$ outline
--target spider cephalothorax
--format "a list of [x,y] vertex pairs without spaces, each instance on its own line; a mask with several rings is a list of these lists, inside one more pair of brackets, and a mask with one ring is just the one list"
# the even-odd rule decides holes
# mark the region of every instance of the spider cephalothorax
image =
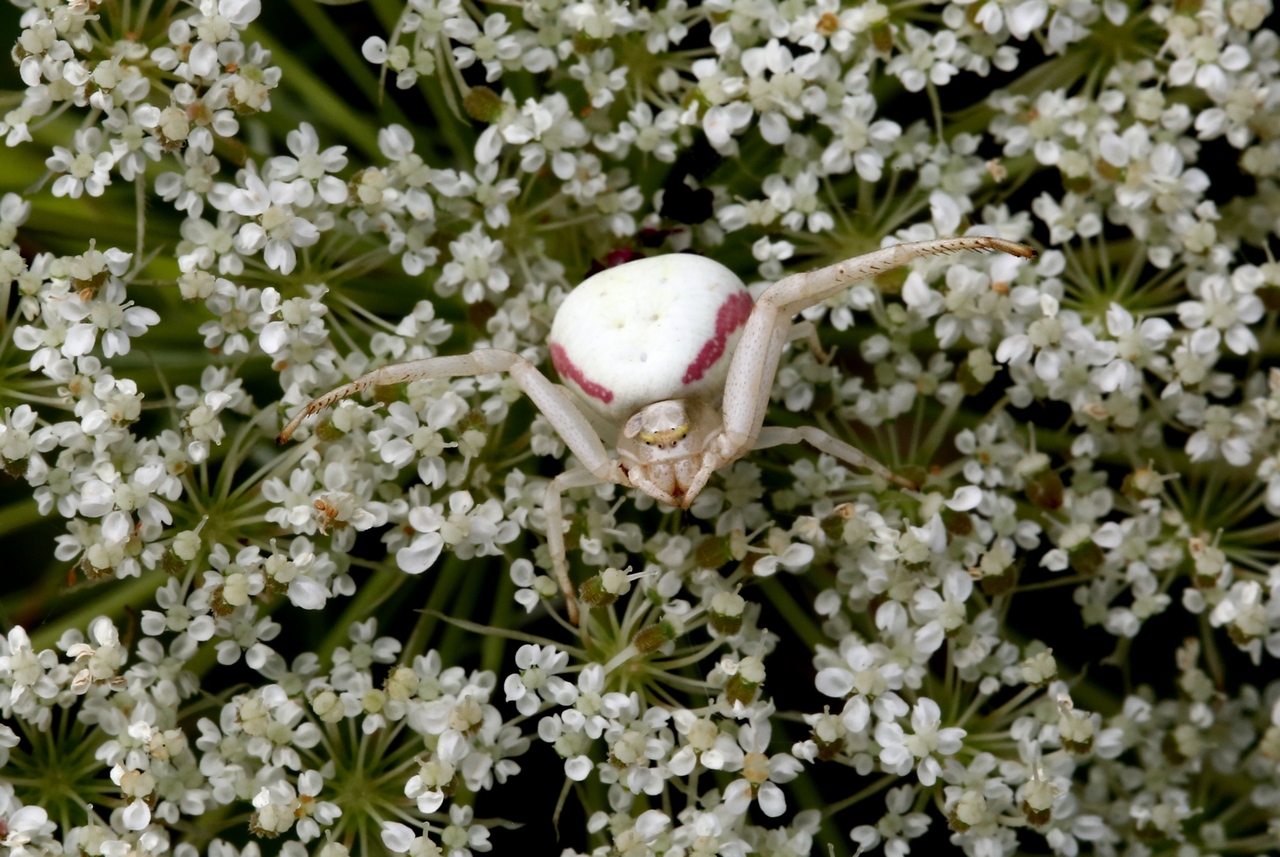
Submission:
[[645,492],[667,504],[687,508],[715,468],[703,471],[708,452],[720,436],[720,416],[711,404],[699,399],[659,401],[643,408],[625,422],[615,444],[630,481]]
[[[855,448],[815,427],[764,427],[764,418],[782,349],[793,336],[792,320],[799,312],[839,293],[855,281],[899,267],[917,257],[969,250],[997,250],[1023,257],[1035,255],[1030,248],[1004,239],[976,236],[895,245],[818,270],[789,276],[768,287],[754,304],[740,279],[724,266],[704,257],[676,254],[633,261],[598,273],[573,290],[557,310],[548,341],[552,361],[565,386],[554,385],[533,364],[511,351],[485,350],[385,366],[314,400],[298,411],[279,435],[285,443],[306,417],[366,388],[424,379],[508,371],[563,438],[582,465],[550,480],[545,497],[548,545],[572,622],[578,622],[578,610],[567,568],[561,508],[562,490],[606,482],[638,488],[663,503],[688,509],[713,473],[754,449],[803,441],[850,464],[868,468],[905,488],[910,485]],[[610,457],[606,441],[618,452]]]

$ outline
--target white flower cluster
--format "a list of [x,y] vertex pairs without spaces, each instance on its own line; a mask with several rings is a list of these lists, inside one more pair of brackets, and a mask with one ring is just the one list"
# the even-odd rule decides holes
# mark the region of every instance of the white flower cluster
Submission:
[[[52,112],[74,107],[93,111],[95,123],[76,132],[72,148],[56,145],[46,164],[57,177],[51,190],[55,196],[102,196],[114,171],[127,182],[144,175],[148,163],[160,160],[163,153],[187,148],[190,153],[211,154],[216,138],[233,136],[240,131],[239,115],[270,109],[270,94],[280,80],[280,69],[270,66],[270,52],[241,42],[241,33],[260,13],[260,0],[200,0],[193,15],[173,18],[162,41],[153,49],[136,37],[122,39],[102,53],[95,2],[38,3],[18,1],[15,5],[28,8],[20,22],[23,29],[13,52],[26,88],[22,103],[0,119],[0,133],[10,147],[32,140],[32,124]],[[148,67],[164,73],[161,79],[147,73]]]
[[[0,280],[5,296],[0,467],[65,526],[51,552],[71,586],[65,615],[0,639],[0,855],[259,857],[263,838],[288,857],[374,853],[466,857],[503,842],[486,803],[525,767],[585,802],[587,829],[566,837],[568,856],[806,855],[833,844],[900,857],[948,839],[970,857],[1268,853],[1280,844],[1280,637],[1280,338],[1280,262],[1280,46],[1269,0],[1180,0],[1136,6],[1113,0],[984,0],[913,4],[717,0],[624,4],[609,0],[406,0],[388,32],[358,46],[397,97],[423,94],[432,117],[341,130],[306,103],[325,81],[298,89],[247,32],[260,25],[260,0],[117,4],[88,0],[10,0],[22,13],[13,56],[25,89],[0,119],[0,135],[48,169],[28,192],[0,197]],[[477,348],[504,348],[546,366],[549,325],[567,292],[594,270],[654,252],[704,252],[761,281],[890,244],[964,233],[1039,243],[1039,259],[946,257],[861,282],[805,313],[840,350],[788,346],[771,390],[775,415],[860,441],[918,486],[903,492],[822,456],[753,455],[718,474],[684,516],[611,485],[565,490],[561,509],[585,615],[578,629],[558,621],[543,502],[566,446],[505,375],[421,380],[336,405],[288,447],[270,443],[281,419],[318,394],[380,366]],[[54,199],[136,213],[135,229],[46,239]],[[483,668],[463,667],[462,632],[486,633]],[[57,588],[42,582],[4,614],[24,619]],[[1115,647],[1103,664],[1065,646],[1076,637]]]

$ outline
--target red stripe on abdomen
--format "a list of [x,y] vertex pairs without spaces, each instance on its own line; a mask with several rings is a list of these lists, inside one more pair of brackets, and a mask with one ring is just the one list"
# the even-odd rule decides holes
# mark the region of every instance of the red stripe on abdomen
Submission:
[[729,336],[746,322],[751,312],[753,304],[750,294],[745,291],[738,291],[724,302],[717,311],[714,335],[702,345],[696,359],[688,366],[681,382],[686,385],[702,379],[704,375],[723,355]]
[[612,391],[602,385],[587,379],[582,370],[573,363],[561,345],[554,343],[550,347],[553,365],[562,378],[574,381],[586,395],[596,398],[606,404],[611,403],[614,397]]

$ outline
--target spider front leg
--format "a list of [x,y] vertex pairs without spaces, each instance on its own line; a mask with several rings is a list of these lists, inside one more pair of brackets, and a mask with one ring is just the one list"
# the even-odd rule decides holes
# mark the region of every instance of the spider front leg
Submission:
[[[565,391],[552,383],[531,363],[513,352],[493,349],[481,349],[465,355],[441,356],[381,367],[308,403],[288,423],[278,437],[280,443],[288,442],[305,418],[365,389],[426,379],[482,375],[506,371],[516,380],[522,390],[543,414],[585,468],[558,476],[548,487],[546,498],[549,543],[556,575],[566,599],[566,608],[571,620],[577,625],[578,611],[565,555],[559,501],[561,488],[605,482],[612,482],[631,488],[631,483],[618,461],[610,458],[599,435]],[[591,481],[581,481],[588,473]]]
[[[757,445],[782,349],[789,337],[793,318],[798,313],[839,293],[857,281],[900,267],[921,256],[949,254],[966,250],[996,250],[1027,258],[1035,255],[1033,248],[999,238],[974,236],[898,244],[817,270],[786,277],[770,286],[756,302],[731,361],[726,381],[723,408],[724,433],[718,443],[716,468],[736,460]],[[819,445],[816,440],[805,437],[810,442]],[[820,433],[835,443],[841,442]]]
[[803,426],[796,428],[769,426],[761,429],[752,449],[758,450],[780,445],[806,442],[820,451],[831,455],[847,464],[869,470],[889,482],[909,490],[915,490],[918,485],[894,473],[882,464],[860,450],[814,426]]
[[607,480],[621,469],[608,456],[600,437],[587,419],[570,400],[567,393],[553,384],[531,363],[513,352],[494,349],[481,349],[464,355],[440,356],[381,367],[308,403],[288,423],[277,438],[278,443],[287,443],[305,418],[370,387],[393,385],[419,380],[509,372],[525,393],[548,419],[566,444],[588,469]]

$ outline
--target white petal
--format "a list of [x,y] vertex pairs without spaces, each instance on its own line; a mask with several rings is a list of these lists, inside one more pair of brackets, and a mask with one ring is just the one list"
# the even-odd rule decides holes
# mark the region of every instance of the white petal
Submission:
[[774,783],[767,781],[759,786],[757,798],[762,811],[769,817],[774,818],[781,816],[786,811],[786,800],[783,791]]
[[[8,826],[10,830],[19,831],[34,831],[45,825],[48,821],[47,811],[43,807],[33,806],[25,806],[15,812],[9,817]],[[6,746],[16,746],[16,741],[12,744],[6,744]]]
[[814,548],[810,545],[797,542],[788,546],[779,559],[780,563],[789,570],[801,570],[811,562],[815,554]]
[[68,357],[76,357],[86,355],[93,349],[96,339],[96,326],[90,323],[74,324],[68,331],[61,352]]
[[443,539],[440,534],[432,532],[418,535],[413,540],[410,545],[396,552],[397,565],[404,571],[411,574],[417,574],[421,573],[431,566],[439,557],[443,546]]
[[931,193],[929,200],[932,220],[939,235],[953,235],[960,225],[961,215],[960,207],[951,196],[941,191],[936,190]]
[[951,498],[945,502],[946,506],[955,511],[967,511],[977,508],[982,499],[982,491],[978,486],[968,485],[957,489]]
[[319,610],[324,607],[328,599],[329,593],[327,589],[317,581],[309,577],[300,576],[294,578],[289,584],[287,594],[291,603],[300,609],[313,610]]
[[733,815],[744,815],[751,803],[751,794],[750,783],[744,779],[737,779],[724,790],[723,801],[726,810]]
[[670,822],[670,818],[664,813],[658,810],[648,810],[637,818],[634,826],[636,831],[645,842],[651,842],[663,833]]
[[282,321],[273,321],[264,326],[259,336],[259,344],[263,351],[270,355],[274,355],[286,346],[289,340],[288,325]]
[[1099,152],[1104,161],[1116,167],[1121,168],[1127,166],[1130,156],[1129,150],[1123,139],[1113,133],[1108,133],[1103,136],[1099,143]]
[[407,852],[415,839],[417,838],[412,829],[403,824],[391,822],[383,822],[381,837],[384,844],[391,852],[402,853]]
[[146,803],[140,800],[135,800],[123,811],[122,818],[126,829],[136,831],[145,829],[151,821],[151,812]]
[[842,724],[852,733],[860,734],[865,731],[870,719],[871,709],[864,696],[857,696],[849,700],[842,715]]
[[1018,41],[1027,39],[1032,30],[1039,28],[1047,18],[1049,5],[1042,0],[1029,0],[1014,8],[1008,16],[1008,25],[1011,33]]
[[582,782],[588,777],[594,767],[589,757],[580,754],[565,761],[565,773],[568,778],[577,782]]
[[814,683],[820,692],[828,696],[839,698],[846,697],[853,688],[854,682],[853,676],[848,670],[841,668],[827,668],[819,671]]
[[771,111],[763,115],[760,120],[759,126],[762,137],[769,143],[776,146],[786,143],[792,132],[789,122],[783,114]]
[[[384,39],[374,36],[367,39],[362,46],[362,55],[368,61],[375,64],[381,64],[385,62],[387,57],[387,44]],[[402,849],[392,849],[395,850],[404,850]]]
[[1225,340],[1228,348],[1237,355],[1243,355],[1258,349],[1258,342],[1252,331],[1242,324],[1236,324],[1226,331]]
[[218,67],[217,47],[209,42],[201,41],[191,48],[188,60],[188,65],[197,76],[204,77],[211,77]]
[[442,792],[438,790],[429,790],[418,796],[417,801],[417,807],[420,812],[427,813],[431,813],[437,811],[444,802],[444,796]]

